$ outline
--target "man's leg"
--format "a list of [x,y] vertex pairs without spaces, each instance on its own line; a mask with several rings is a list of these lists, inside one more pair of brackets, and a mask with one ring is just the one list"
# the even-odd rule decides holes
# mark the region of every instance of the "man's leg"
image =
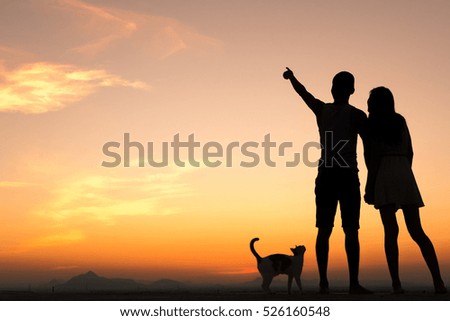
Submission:
[[320,293],[329,293],[329,285],[327,277],[328,254],[329,252],[329,239],[332,232],[332,227],[330,228],[319,228],[316,241],[316,256],[318,267],[320,279]]
[[356,171],[348,171],[342,172],[340,198],[340,205],[342,221],[342,225],[345,235],[345,247],[347,258],[349,273],[349,294],[368,294],[372,292],[362,287],[359,283],[359,271],[360,253],[359,234],[360,204],[361,206],[360,185],[358,175]]
[[316,227],[318,228],[318,232],[316,240],[316,256],[320,279],[320,293],[329,293],[329,285],[327,277],[328,256],[329,250],[329,239],[333,229],[335,216],[338,202],[335,184],[334,172],[330,170],[321,170],[316,179],[315,193],[316,197]]
[[344,228],[345,238],[345,246],[347,257],[349,273],[350,284],[349,291],[350,294],[371,294],[372,292],[366,289],[359,284],[359,271],[360,249],[358,231],[358,229],[354,228]]

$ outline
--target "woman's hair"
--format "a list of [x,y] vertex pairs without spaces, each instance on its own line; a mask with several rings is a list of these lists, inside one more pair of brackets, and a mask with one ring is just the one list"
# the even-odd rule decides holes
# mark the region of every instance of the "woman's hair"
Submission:
[[401,142],[403,129],[406,125],[405,119],[399,114],[395,112],[395,106],[393,94],[387,87],[378,87],[371,90],[368,101],[369,121],[369,129],[370,133],[373,137],[391,145],[396,145]]

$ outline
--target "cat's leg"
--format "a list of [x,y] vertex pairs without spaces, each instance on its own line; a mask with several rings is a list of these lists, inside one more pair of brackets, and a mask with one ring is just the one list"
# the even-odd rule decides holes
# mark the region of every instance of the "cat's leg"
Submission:
[[272,293],[269,287],[273,279],[273,276],[266,275],[262,277],[264,278],[263,279],[262,288],[266,293]]
[[297,285],[299,289],[301,294],[303,294],[302,286],[301,281],[301,280],[300,276],[296,276],[295,279]]
[[292,284],[293,280],[293,276],[292,275],[288,275],[288,293],[290,296],[291,292]]

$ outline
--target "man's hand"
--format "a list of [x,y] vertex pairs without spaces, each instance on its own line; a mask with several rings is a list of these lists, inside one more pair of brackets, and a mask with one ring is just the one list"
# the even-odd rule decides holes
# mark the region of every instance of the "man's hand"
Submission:
[[294,76],[293,72],[287,67],[285,68],[287,69],[283,74],[283,78],[286,79],[292,79]]

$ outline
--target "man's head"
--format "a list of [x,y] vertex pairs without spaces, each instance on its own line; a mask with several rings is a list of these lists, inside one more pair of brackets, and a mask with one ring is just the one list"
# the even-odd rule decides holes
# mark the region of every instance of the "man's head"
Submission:
[[334,76],[332,83],[332,87],[331,91],[335,101],[347,101],[352,94],[353,94],[355,90],[354,86],[355,82],[354,76],[350,73],[346,71],[341,71]]

